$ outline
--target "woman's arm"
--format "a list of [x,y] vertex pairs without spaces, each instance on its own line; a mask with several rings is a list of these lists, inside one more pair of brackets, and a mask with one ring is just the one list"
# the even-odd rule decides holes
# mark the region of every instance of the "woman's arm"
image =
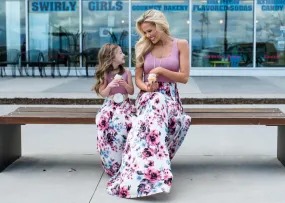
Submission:
[[178,40],[178,42],[177,44],[180,55],[180,72],[176,72],[168,70],[162,67],[157,67],[150,71],[150,73],[153,73],[158,75],[162,75],[176,82],[184,83],[185,84],[188,82],[190,70],[189,61],[189,46],[187,40]]
[[131,71],[127,68],[125,68],[126,73],[127,71],[128,76],[128,80],[127,84],[124,80],[120,80],[118,83],[124,87],[128,93],[128,94],[133,95],[134,93],[134,86],[132,80],[132,76]]
[[147,86],[144,82],[143,79],[143,67],[141,66],[137,66],[135,70],[135,82],[138,88],[144,91],[147,91]]
[[149,92],[153,92],[158,89],[158,84],[156,83],[148,84],[144,83],[143,78],[143,67],[138,67],[138,66],[136,67],[135,80],[137,87],[143,91]]

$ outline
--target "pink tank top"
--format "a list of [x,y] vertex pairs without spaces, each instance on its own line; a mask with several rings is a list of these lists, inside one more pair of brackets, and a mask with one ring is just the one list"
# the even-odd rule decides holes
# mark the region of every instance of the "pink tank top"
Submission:
[[[173,42],[173,45],[172,50],[169,56],[161,59],[162,58],[157,58],[153,56],[152,55],[150,51],[145,57],[144,68],[144,81],[147,82],[148,80],[148,74],[151,70],[160,65],[162,67],[171,71],[178,72],[179,72],[180,64],[179,55],[179,51],[177,45],[177,41],[179,41],[175,38]],[[175,82],[171,80],[164,76],[158,76],[157,81],[162,82]]]
[[[117,93],[126,94],[127,94],[127,93],[126,89],[122,86],[117,87],[111,88],[109,95],[113,95]],[[108,74],[107,75],[107,83],[109,84],[113,79],[113,78],[110,73]],[[128,82],[128,75],[126,71],[125,71],[122,76],[123,79],[127,82]]]

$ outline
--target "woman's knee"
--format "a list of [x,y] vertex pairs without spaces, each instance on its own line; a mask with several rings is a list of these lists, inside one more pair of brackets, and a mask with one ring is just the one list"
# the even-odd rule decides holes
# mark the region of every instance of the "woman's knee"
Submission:
[[166,100],[165,96],[161,93],[157,92],[155,92],[151,95],[150,100],[151,103],[152,101],[152,104],[156,105],[160,104],[164,104],[166,103],[165,99]]

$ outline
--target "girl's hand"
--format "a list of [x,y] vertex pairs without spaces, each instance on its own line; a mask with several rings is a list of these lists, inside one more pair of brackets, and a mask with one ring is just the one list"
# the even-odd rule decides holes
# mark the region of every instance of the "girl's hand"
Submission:
[[146,91],[149,92],[153,92],[157,90],[158,88],[158,83],[156,82],[152,82],[154,83],[149,83],[145,84],[147,85],[147,87]]
[[114,88],[119,86],[119,84],[117,80],[112,80],[108,85],[107,87],[110,88]]
[[124,80],[118,80],[118,83],[119,85],[124,87],[125,89],[128,85],[128,83]]

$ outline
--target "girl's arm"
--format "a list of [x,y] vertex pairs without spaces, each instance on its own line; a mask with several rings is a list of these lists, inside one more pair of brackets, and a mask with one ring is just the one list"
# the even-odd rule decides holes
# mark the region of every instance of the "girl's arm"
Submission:
[[132,76],[131,71],[127,68],[125,68],[126,73],[127,72],[128,77],[128,81],[127,83],[123,80],[119,80],[118,84],[123,86],[126,90],[128,93],[128,94],[133,95],[134,93],[134,86],[132,80]]
[[106,97],[109,96],[109,95],[111,88],[116,87],[118,86],[118,82],[115,80],[114,80],[108,84],[107,83],[107,75],[105,75],[104,78],[104,83],[100,86],[99,91],[99,92],[102,97]]
[[180,55],[180,72],[176,72],[168,70],[162,67],[157,67],[150,71],[150,73],[153,73],[158,75],[162,75],[176,82],[184,83],[185,84],[188,82],[190,70],[189,59],[189,46],[187,40],[178,40],[178,42],[177,44]]

